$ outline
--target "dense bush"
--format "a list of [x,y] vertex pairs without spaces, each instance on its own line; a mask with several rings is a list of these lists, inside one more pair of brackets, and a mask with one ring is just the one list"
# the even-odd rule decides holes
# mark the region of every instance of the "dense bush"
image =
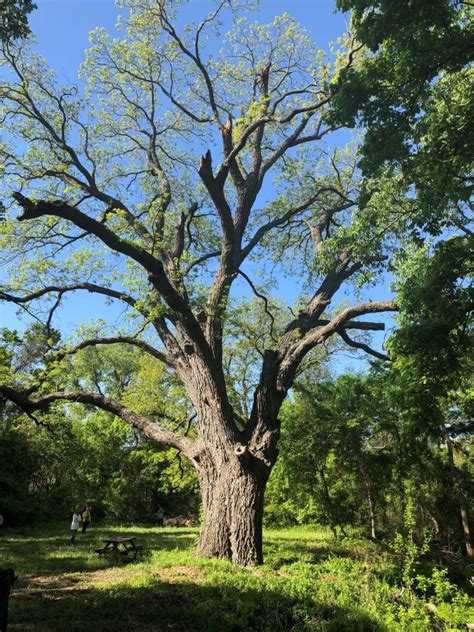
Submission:
[[[268,485],[265,515],[267,523],[281,526],[314,522],[330,525],[335,535],[344,535],[348,528],[356,528],[366,536],[392,543],[398,536],[412,537],[419,546],[429,534],[430,550],[437,554],[455,554],[466,549],[461,525],[459,496],[452,492],[456,484],[470,514],[474,508],[468,506],[467,490],[474,488],[474,472],[472,468],[472,441],[464,431],[465,425],[446,422],[444,427],[434,428],[427,423],[424,428],[414,424],[401,404],[400,391],[392,373],[377,368],[369,375],[346,375],[314,385],[300,386],[291,402],[283,408],[282,421],[281,453]],[[450,462],[448,439],[452,445],[454,463]],[[407,528],[405,518],[409,508],[411,525]]]

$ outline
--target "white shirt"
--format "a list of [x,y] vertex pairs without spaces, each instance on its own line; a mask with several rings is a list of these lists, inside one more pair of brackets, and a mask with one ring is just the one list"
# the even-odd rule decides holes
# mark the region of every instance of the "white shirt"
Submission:
[[78,529],[82,520],[81,516],[78,514],[73,514],[72,522],[71,525],[71,529]]

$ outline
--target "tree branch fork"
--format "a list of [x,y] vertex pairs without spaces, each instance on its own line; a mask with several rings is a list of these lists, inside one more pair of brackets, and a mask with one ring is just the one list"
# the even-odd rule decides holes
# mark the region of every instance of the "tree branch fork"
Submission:
[[[286,114],[278,116],[276,110],[286,97],[281,96],[271,105],[268,92],[270,66],[258,75],[262,103],[268,103],[267,109],[255,120],[248,122],[234,139],[232,132],[232,115],[228,112],[228,121],[224,123],[212,77],[199,53],[199,34],[204,26],[203,22],[196,37],[195,51],[188,48],[164,12],[161,24],[203,78],[213,122],[217,124],[222,140],[222,159],[218,168],[213,169],[211,151],[205,152],[197,172],[208,193],[221,224],[221,250],[200,257],[203,262],[210,256],[219,256],[219,265],[209,292],[204,322],[195,315],[189,301],[183,278],[178,278],[174,261],[183,253],[186,218],[194,215],[196,204],[182,215],[177,227],[174,246],[166,253],[162,248],[148,247],[151,234],[120,201],[99,189],[95,176],[85,165],[80,156],[31,101],[32,115],[50,139],[51,144],[65,152],[81,175],[74,181],[90,198],[107,206],[100,222],[65,200],[35,200],[17,192],[12,196],[22,209],[18,221],[34,220],[47,215],[63,219],[97,238],[111,250],[135,261],[147,275],[153,290],[166,306],[166,316],[153,322],[166,350],[158,349],[137,336],[118,336],[83,340],[74,347],[58,351],[55,358],[58,362],[84,348],[98,345],[127,344],[136,346],[178,372],[182,381],[192,378],[192,371],[204,373],[224,414],[221,420],[226,435],[240,439],[229,402],[222,362],[223,318],[232,282],[241,271],[242,263],[271,230],[280,228],[298,214],[311,208],[323,193],[338,195],[338,204],[325,214],[329,217],[355,203],[345,193],[332,187],[319,187],[302,203],[286,209],[282,215],[259,226],[243,245],[252,209],[267,173],[291,148],[320,140],[330,129],[322,129],[322,115],[315,119],[330,100],[322,91],[306,90],[313,98],[307,106],[290,108]],[[337,333],[349,345],[369,352],[369,347],[351,339],[346,330],[380,330],[384,325],[356,320],[360,315],[394,309],[391,303],[362,305],[345,310],[328,321],[320,318],[338,288],[357,268],[344,261],[328,274],[307,309],[307,327],[287,328],[284,336],[269,353],[277,358],[277,369],[264,361],[261,374],[261,384],[270,378],[274,381],[266,392],[271,400],[276,389],[286,393],[299,363],[311,349]],[[189,439],[179,436],[123,406],[96,393],[59,391],[36,398],[7,385],[0,387],[0,392],[26,410],[40,410],[57,401],[79,402],[98,407],[114,413],[151,438],[191,454]],[[67,286],[51,285],[23,296],[0,291],[0,299],[23,305],[55,291],[60,296],[67,292],[83,290],[120,300],[136,310],[139,301],[123,292],[91,283],[77,283]],[[147,119],[152,126],[147,156],[151,170],[166,190],[157,229],[159,236],[163,234],[164,216],[171,199],[170,183],[161,166],[156,143],[157,129],[153,117]],[[107,224],[107,217],[115,207],[124,211],[129,225],[139,234],[139,241],[130,241],[115,233]],[[283,133],[267,153],[264,149],[269,125],[278,126]],[[234,185],[239,200],[233,212],[226,190],[228,180]],[[251,169],[246,173],[240,160],[242,154],[250,145]],[[250,431],[257,423],[258,406],[253,409],[248,424]],[[182,108],[169,91],[171,102],[189,117],[190,111]],[[310,123],[315,121],[314,130],[307,131]],[[32,99],[26,86],[25,99]]]

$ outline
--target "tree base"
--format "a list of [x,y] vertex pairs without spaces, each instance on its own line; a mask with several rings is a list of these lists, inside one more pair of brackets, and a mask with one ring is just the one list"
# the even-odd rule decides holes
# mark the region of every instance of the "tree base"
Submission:
[[196,554],[201,557],[224,559],[243,566],[251,566],[263,564],[262,536],[263,500],[265,481],[240,467],[233,469],[227,468],[217,476],[201,478],[201,485],[205,517]]

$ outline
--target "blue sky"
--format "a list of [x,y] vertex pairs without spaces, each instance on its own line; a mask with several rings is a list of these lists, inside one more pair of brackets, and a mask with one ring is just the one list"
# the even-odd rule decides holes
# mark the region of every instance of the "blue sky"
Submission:
[[[76,80],[78,67],[83,59],[84,49],[88,47],[88,32],[96,26],[102,26],[112,31],[118,12],[113,0],[39,0],[37,10],[31,15],[30,24],[37,41],[37,47],[39,51],[57,71],[59,76],[72,81]],[[345,16],[334,11],[335,0],[261,0],[261,8],[255,18],[264,22],[271,21],[275,15],[288,12],[309,29],[318,45],[322,48],[328,50],[328,44],[345,32]],[[69,301],[60,311],[60,328],[69,331],[81,320],[89,320],[91,314],[106,319],[112,314],[110,306],[106,307],[100,298],[93,298],[87,293],[82,293],[75,299]],[[6,326],[23,330],[24,322],[19,321],[14,309],[10,306],[0,303],[0,327]],[[192,0],[186,14],[190,19],[202,16],[209,6],[207,0]],[[374,299],[387,298],[381,287],[372,297]],[[292,293],[293,284],[289,281],[286,286],[288,294]],[[382,337],[378,336],[378,342],[382,342]]]
[[[119,12],[113,0],[40,0],[36,11],[31,15],[30,24],[37,41],[39,50],[60,73],[71,78],[76,76],[77,68],[83,57],[83,51],[88,45],[88,34],[94,27],[102,26],[112,30]],[[270,21],[277,15],[288,12],[309,29],[318,45],[322,48],[327,49],[328,42],[334,40],[345,32],[345,16],[334,10],[336,0],[261,0],[261,9],[256,16],[260,21]],[[187,14],[191,18],[201,16],[209,5],[208,0],[191,0]]]

